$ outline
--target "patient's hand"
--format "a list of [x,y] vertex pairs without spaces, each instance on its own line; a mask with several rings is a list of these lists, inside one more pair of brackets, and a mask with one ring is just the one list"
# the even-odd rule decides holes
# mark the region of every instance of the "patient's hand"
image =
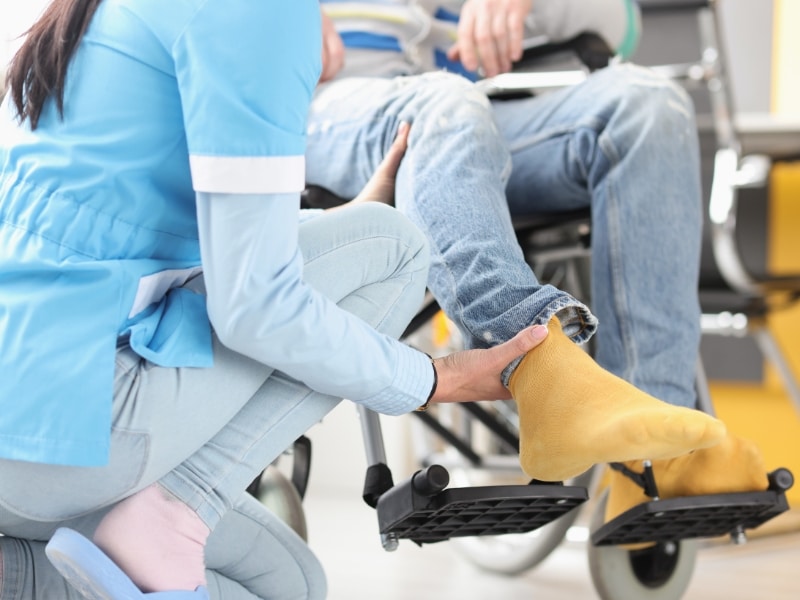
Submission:
[[461,10],[456,44],[448,50],[448,59],[453,60],[460,60],[466,69],[475,72],[480,66],[484,76],[491,77],[511,70],[512,62],[518,60],[522,57],[524,22],[532,7],[532,0],[467,0]]

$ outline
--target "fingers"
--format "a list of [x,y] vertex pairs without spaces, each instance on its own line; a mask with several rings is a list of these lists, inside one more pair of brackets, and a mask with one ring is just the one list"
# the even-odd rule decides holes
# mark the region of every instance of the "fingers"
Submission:
[[462,9],[458,27],[456,44],[448,50],[448,59],[453,60],[460,60],[466,69],[474,71],[481,67],[484,76],[490,77],[511,70],[513,61],[520,59],[522,55],[524,20],[531,7],[531,0],[467,0]]
[[513,11],[507,16],[508,39],[508,54],[509,62],[507,71],[511,69],[511,63],[520,60],[523,54],[524,20],[524,16],[517,11]]
[[503,42],[503,38],[505,34],[502,15],[492,16],[488,3],[482,3],[476,16],[473,33],[473,42],[476,48],[478,60],[486,76],[493,76],[500,72],[500,67],[502,60],[500,47]]
[[432,402],[463,402],[479,400],[502,399],[511,398],[510,393],[501,382],[501,373],[512,361],[538,346],[549,335],[546,326],[538,325],[524,329],[513,338],[505,343],[489,349],[479,349],[462,351],[437,359],[438,383]]
[[390,205],[394,205],[396,176],[403,157],[407,149],[410,127],[409,123],[401,122],[391,146],[362,190],[348,205],[352,205],[364,202],[380,202]]
[[511,60],[509,52],[510,34],[508,27],[508,15],[500,13],[492,17],[491,26],[491,39],[489,43],[493,48],[494,52],[491,58],[493,62],[490,66],[487,66],[487,70],[492,69],[493,74],[505,73],[511,70]]
[[389,154],[394,154],[399,153],[401,156],[406,151],[408,143],[408,138],[410,130],[410,125],[406,122],[401,122],[392,145],[389,150]]
[[401,122],[394,140],[389,150],[380,164],[377,170],[382,172],[382,176],[388,176],[394,178],[407,148],[410,127],[408,123]]
[[546,326],[542,325],[534,325],[521,331],[510,340],[492,349],[492,351],[497,353],[497,362],[503,365],[503,368],[516,358],[530,351],[542,343],[546,338],[548,334],[548,330]]
[[448,53],[448,57],[452,60],[460,60],[466,69],[470,71],[476,71],[479,66],[477,51],[475,46],[473,33],[475,25],[475,12],[470,9],[471,5],[467,3],[462,11],[459,21],[457,32],[457,40],[455,44]]

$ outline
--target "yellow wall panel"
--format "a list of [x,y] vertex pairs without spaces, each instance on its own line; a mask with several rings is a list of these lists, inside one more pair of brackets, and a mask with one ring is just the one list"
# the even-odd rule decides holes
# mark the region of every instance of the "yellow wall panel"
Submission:
[[[769,235],[768,258],[770,270],[776,274],[800,274],[800,162],[779,164],[773,167],[771,174],[770,190]],[[769,321],[770,329],[782,348],[796,376],[800,379],[800,303],[796,303],[787,309],[775,311]],[[774,371],[770,370],[767,375],[767,383],[771,386],[781,386]]]

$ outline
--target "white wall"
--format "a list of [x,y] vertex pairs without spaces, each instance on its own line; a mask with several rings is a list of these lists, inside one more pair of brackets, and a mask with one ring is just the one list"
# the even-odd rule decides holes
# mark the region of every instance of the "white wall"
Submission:
[[0,64],[5,65],[9,62],[19,42],[16,38],[25,32],[48,3],[48,0],[0,0]]
[[0,97],[4,86],[7,66],[20,42],[19,38],[35,20],[38,15],[43,11],[49,0],[0,0]]

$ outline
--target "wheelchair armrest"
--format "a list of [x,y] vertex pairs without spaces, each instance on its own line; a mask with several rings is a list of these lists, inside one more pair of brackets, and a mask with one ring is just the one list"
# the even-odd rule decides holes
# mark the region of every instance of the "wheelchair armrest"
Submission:
[[561,60],[567,55],[578,59],[583,66],[590,71],[596,70],[607,66],[615,54],[602,37],[595,33],[585,32],[568,40],[556,43],[547,41],[546,37],[541,43],[531,45],[524,50],[522,58],[513,65],[513,71],[522,71],[539,68],[541,64],[552,63],[554,58]]
[[711,4],[712,0],[638,0],[638,4],[643,12],[667,11],[674,12],[677,10],[696,10],[706,8]]
[[545,38],[540,42],[526,48],[521,59],[514,64],[511,72],[478,81],[476,85],[489,96],[495,98],[511,98],[528,95],[542,91],[567,87],[580,83],[587,77],[588,73],[608,65],[614,54],[605,41],[595,33],[583,33],[567,41],[555,43],[549,41]]

